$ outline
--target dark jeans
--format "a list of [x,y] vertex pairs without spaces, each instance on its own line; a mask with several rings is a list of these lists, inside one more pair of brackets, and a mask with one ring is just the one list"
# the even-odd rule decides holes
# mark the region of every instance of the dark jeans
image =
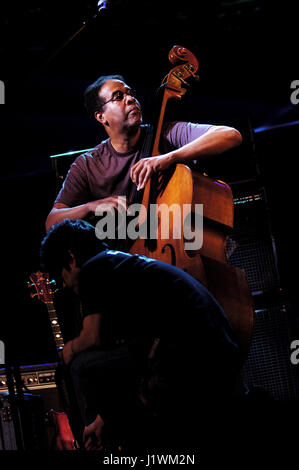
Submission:
[[86,422],[91,423],[99,413],[105,423],[105,434],[109,440],[125,441],[141,447],[149,445],[153,448],[165,445],[175,445],[177,440],[180,445],[183,438],[187,444],[195,437],[193,431],[194,425],[203,424],[203,412],[209,417],[215,406],[223,406],[229,397],[233,376],[231,368],[234,361],[234,356],[223,349],[220,354],[204,351],[203,347],[189,345],[179,349],[176,345],[164,347],[161,341],[161,347],[157,348],[158,355],[149,368],[142,371],[144,376],[143,385],[144,394],[151,401],[148,407],[143,406],[138,396],[142,374],[127,347],[124,346],[109,350],[88,350],[75,357],[70,365],[70,371],[75,385],[84,396],[86,403]]
[[128,349],[125,345],[114,349],[104,350],[97,349],[84,351],[76,356],[70,364],[70,372],[75,386],[83,396],[86,405],[85,414],[87,424],[90,424],[99,413],[105,423],[105,433],[109,435],[111,433],[118,436],[123,434],[127,425],[131,418],[136,400],[135,379],[134,369],[128,353]]

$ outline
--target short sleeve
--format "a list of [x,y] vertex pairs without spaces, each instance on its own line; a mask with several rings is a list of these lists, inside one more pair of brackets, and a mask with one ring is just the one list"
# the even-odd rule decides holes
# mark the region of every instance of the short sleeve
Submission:
[[79,276],[79,295],[82,305],[83,312],[83,317],[92,314],[105,314],[113,308],[113,300],[115,297],[115,292],[112,290],[114,285],[111,278],[111,268],[105,257],[104,258],[100,252],[99,254],[87,261],[81,268]]
[[82,155],[77,158],[70,168],[65,179],[61,189],[56,198],[55,203],[62,203],[70,207],[73,207],[78,205],[83,204],[89,201],[89,188],[86,173],[86,166],[85,157]]
[[82,317],[84,318],[90,314],[94,314],[103,313],[100,310],[100,303],[101,295],[99,287],[98,278],[93,271],[92,266],[86,268],[85,267],[80,271],[79,284],[79,297],[81,302],[82,310]]
[[169,150],[179,148],[200,137],[207,133],[213,126],[209,124],[199,124],[188,122],[172,122],[165,125],[163,133],[164,141]]

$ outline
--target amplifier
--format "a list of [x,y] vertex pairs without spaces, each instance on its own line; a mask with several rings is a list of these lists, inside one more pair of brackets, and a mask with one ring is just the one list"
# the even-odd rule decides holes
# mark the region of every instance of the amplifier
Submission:
[[[25,411],[22,418],[22,427],[24,428],[26,437],[25,448],[34,449],[38,449],[51,448],[55,435],[54,427],[46,425],[47,419],[46,420],[47,412],[52,409],[56,411],[63,411],[55,381],[55,371],[58,363],[47,363],[20,367],[21,378],[24,385]],[[12,418],[11,407],[9,399],[6,374],[4,369],[0,369],[0,450],[11,450],[19,449],[20,442],[16,442],[16,436],[15,427]],[[46,443],[36,436],[42,436],[45,429],[46,435]],[[32,429],[32,419],[34,418],[34,425]],[[35,429],[38,428],[38,433]]]
[[9,402],[7,392],[2,392],[4,393],[0,393],[0,450],[17,450],[18,446],[17,445],[17,440],[13,418],[12,408]]
[[234,207],[234,228],[230,236],[227,241],[226,249],[227,253],[228,263],[233,266],[244,269],[252,295],[260,295],[280,288],[280,276],[279,276],[275,241],[271,231],[270,221],[268,211],[265,190],[261,187],[247,187],[245,186],[237,189],[233,187]]
[[[35,390],[40,390],[52,388],[56,388],[55,379],[55,370],[58,363],[51,363],[49,364],[45,364],[25,366],[21,366],[20,371],[22,380],[26,388],[31,392]],[[6,376],[5,369],[0,369],[0,391],[8,391],[6,380]]]
[[10,401],[8,392],[0,392],[0,450],[47,450],[49,447],[49,440],[45,419],[45,414],[44,403],[42,397],[29,393],[24,393],[22,400],[15,399]]
[[[50,363],[48,364],[44,364],[25,366],[20,367],[21,378],[27,390],[31,394],[40,396],[43,400],[46,412],[52,409],[57,411],[61,411],[62,407],[55,381],[55,370],[58,363]],[[0,369],[0,393],[8,391],[5,369]]]

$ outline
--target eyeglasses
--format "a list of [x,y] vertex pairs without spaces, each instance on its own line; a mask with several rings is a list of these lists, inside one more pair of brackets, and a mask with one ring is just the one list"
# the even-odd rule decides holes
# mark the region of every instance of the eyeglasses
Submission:
[[125,91],[118,90],[112,93],[112,98],[105,102],[100,106],[104,107],[103,106],[110,102],[121,101],[124,99],[124,95],[128,95],[134,98],[135,98],[135,94],[134,90],[128,89],[128,90],[124,92]]

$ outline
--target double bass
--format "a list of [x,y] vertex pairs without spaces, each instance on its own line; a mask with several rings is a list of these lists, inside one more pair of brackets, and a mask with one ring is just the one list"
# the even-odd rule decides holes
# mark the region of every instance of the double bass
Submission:
[[[138,227],[156,222],[154,237],[139,237],[129,248],[130,253],[136,253],[174,265],[187,272],[206,286],[224,310],[230,321],[241,350],[245,356],[248,351],[252,332],[253,320],[253,301],[244,270],[228,265],[226,253],[226,243],[228,235],[233,228],[234,210],[232,190],[225,182],[211,178],[191,169],[186,164],[175,164],[166,171],[154,174],[147,183],[143,192],[141,207],[145,209],[139,212]],[[160,154],[159,146],[161,138],[166,106],[170,99],[180,100],[185,93],[189,78],[197,78],[198,60],[187,48],[175,46],[169,51],[169,60],[174,66],[163,81],[163,95],[161,109],[155,126],[151,155],[156,156]],[[184,235],[187,231],[196,237],[203,236],[199,249],[188,249]],[[168,220],[169,226],[168,234],[162,236],[163,209],[169,212],[171,207],[178,209]],[[195,222],[202,216],[202,228]],[[173,236],[181,226],[181,236]],[[196,214],[199,208],[203,209],[202,214]],[[202,235],[195,232],[202,229]],[[153,218],[152,207],[156,212]],[[190,208],[187,213],[184,207]]]

